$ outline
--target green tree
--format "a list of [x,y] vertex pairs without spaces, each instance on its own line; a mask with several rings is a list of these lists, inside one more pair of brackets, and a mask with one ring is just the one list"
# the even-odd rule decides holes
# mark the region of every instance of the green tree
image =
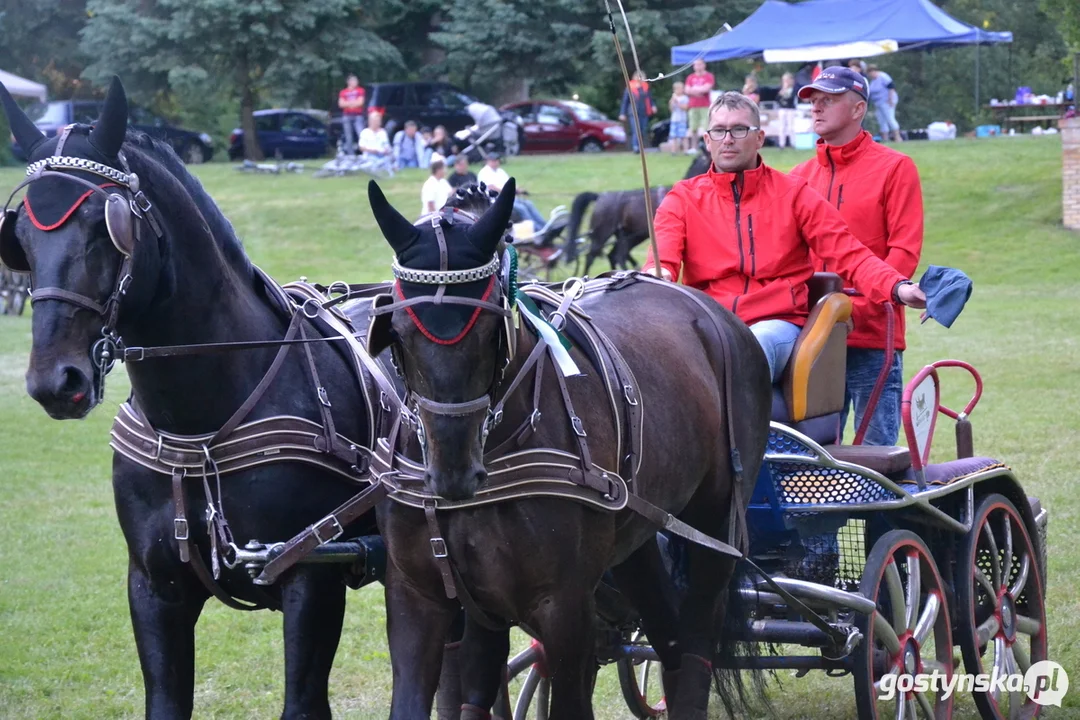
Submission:
[[1,0],[0,6],[0,68],[47,85],[52,96],[66,98],[88,91],[80,75],[88,59],[78,44],[78,34],[87,21],[85,0],[38,0],[34,2],[25,2],[18,0]]
[[110,74],[119,73],[136,98],[153,99],[171,91],[191,98],[200,95],[216,96],[225,86],[239,101],[246,157],[260,159],[252,113],[262,97],[296,99],[316,79],[344,66],[357,70],[401,64],[398,51],[366,27],[369,13],[381,3],[364,0],[88,0],[89,20],[81,33],[82,49],[95,57],[83,74],[101,85]]

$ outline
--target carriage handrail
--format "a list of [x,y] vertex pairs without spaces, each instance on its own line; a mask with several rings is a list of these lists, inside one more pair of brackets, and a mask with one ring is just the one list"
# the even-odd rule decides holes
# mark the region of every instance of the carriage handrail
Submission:
[[930,368],[957,367],[968,371],[972,376],[976,385],[974,394],[962,411],[957,412],[943,405],[939,405],[938,410],[947,416],[955,420],[967,418],[971,413],[982,395],[983,385],[981,376],[971,364],[959,360],[947,359],[934,362],[924,368],[921,372],[925,372]]

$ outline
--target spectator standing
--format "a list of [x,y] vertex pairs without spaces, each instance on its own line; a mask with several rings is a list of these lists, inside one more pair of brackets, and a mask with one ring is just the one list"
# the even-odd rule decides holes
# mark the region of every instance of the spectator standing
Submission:
[[690,144],[688,134],[688,114],[690,97],[685,93],[685,87],[683,82],[675,81],[673,85],[673,92],[669,102],[670,113],[669,140],[672,144],[672,154],[674,155],[680,152],[690,152]]
[[449,175],[448,181],[452,188],[457,189],[464,186],[478,183],[477,176],[469,170],[469,163],[468,158],[462,154],[456,156],[453,162],[454,172]]
[[[639,140],[645,138],[648,118],[655,114],[655,108],[644,73],[638,69],[634,74],[628,88],[624,91],[620,111],[619,120],[628,124],[630,135],[632,152],[637,152]],[[634,114],[631,108],[631,102],[636,107],[638,127],[635,127]]]
[[345,145],[344,149],[347,154],[354,154],[356,150],[356,142],[365,125],[364,119],[365,91],[363,87],[359,85],[358,77],[354,74],[350,74],[347,78],[346,87],[339,92],[338,105],[343,113],[343,128]]
[[436,212],[441,209],[454,190],[445,177],[446,173],[445,164],[442,160],[434,160],[430,166],[430,175],[422,186],[421,193],[421,199],[422,205],[421,214],[426,214]]
[[781,86],[777,93],[776,100],[778,106],[777,117],[779,128],[778,146],[782,149],[787,147],[789,140],[794,146],[794,127],[796,98],[794,74],[787,72],[782,75]]
[[426,146],[415,121],[409,120],[404,123],[404,128],[396,133],[393,139],[393,152],[396,168],[415,168],[427,166],[425,154]]
[[896,118],[896,110],[898,103],[898,96],[893,79],[886,73],[878,69],[877,65],[869,65],[868,72],[870,81],[869,94],[869,100],[873,104],[875,114],[883,142],[887,142],[890,137],[896,142],[901,142],[900,127]]
[[713,75],[706,71],[705,61],[700,58],[694,61],[693,68],[694,72],[687,77],[685,85],[686,92],[689,97],[688,122],[688,132],[690,137],[696,139],[703,135],[707,129],[710,100],[710,92],[714,89],[715,79]]
[[370,161],[389,167],[392,163],[392,148],[386,132],[382,127],[382,115],[377,112],[371,112],[368,116],[368,124],[359,135],[359,144],[360,150],[364,157]]

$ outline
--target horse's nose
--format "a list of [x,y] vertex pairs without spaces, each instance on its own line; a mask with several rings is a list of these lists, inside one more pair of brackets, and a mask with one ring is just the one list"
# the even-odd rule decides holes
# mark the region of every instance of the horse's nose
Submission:
[[80,415],[90,401],[91,387],[90,379],[84,371],[72,365],[60,363],[48,369],[39,370],[31,369],[27,375],[27,390],[29,395],[40,404],[54,417],[71,417]]
[[473,498],[479,488],[487,479],[487,472],[481,467],[474,467],[461,472],[443,472],[436,469],[430,469],[425,472],[425,484],[428,489],[443,498],[453,501],[467,500]]

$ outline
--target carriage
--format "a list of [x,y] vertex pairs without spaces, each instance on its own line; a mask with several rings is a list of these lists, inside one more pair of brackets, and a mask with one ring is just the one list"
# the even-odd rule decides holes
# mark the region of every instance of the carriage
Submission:
[[[1048,659],[1045,606],[1047,511],[1037,498],[1028,497],[1010,467],[992,458],[974,455],[971,416],[982,394],[982,378],[972,365],[949,359],[928,364],[909,381],[903,393],[902,422],[907,447],[878,447],[840,443],[845,348],[851,307],[838,276],[819,272],[811,283],[811,314],[797,342],[784,380],[774,388],[773,415],[765,459],[749,503],[750,557],[765,573],[738,588],[744,623],[737,631],[751,644],[783,647],[783,652],[736,658],[738,668],[853,675],[859,717],[949,718],[955,697],[965,688],[948,694],[940,690],[958,673],[1003,677],[1026,673],[1034,663]],[[634,718],[660,717],[666,710],[656,654],[645,642],[633,610],[612,586],[603,584],[596,600],[603,629],[596,649],[599,662],[616,664],[623,697]],[[525,677],[513,708],[501,697],[503,713],[515,720],[547,717],[548,683],[540,646],[535,641],[510,661],[507,675]],[[983,718],[1034,717],[1039,707],[1015,684],[974,694]],[[942,404],[940,378],[948,368],[954,377],[968,376],[975,388],[969,401],[959,412]],[[931,453],[938,419],[954,420],[954,458],[937,461],[949,451]],[[942,684],[918,689],[914,674],[940,675]]]

